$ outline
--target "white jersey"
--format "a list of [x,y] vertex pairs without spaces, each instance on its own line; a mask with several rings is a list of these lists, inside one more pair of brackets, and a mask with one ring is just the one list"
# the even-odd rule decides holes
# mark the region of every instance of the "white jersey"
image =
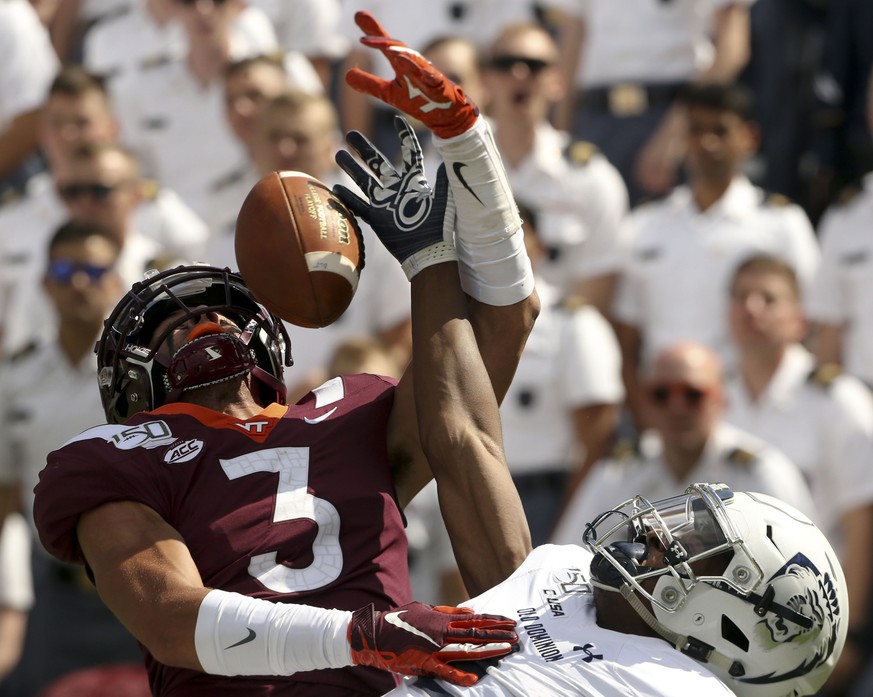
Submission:
[[[714,12],[737,0],[548,0],[546,6],[558,7],[583,19],[586,25],[586,40],[579,59],[576,85],[592,87],[627,82],[672,82],[689,80],[693,75],[710,67],[716,54],[710,35],[710,25]],[[754,0],[738,0],[747,5]]]
[[558,543],[577,543],[589,522],[602,512],[605,502],[617,504],[639,494],[652,501],[667,498],[699,481],[726,483],[734,491],[752,491],[774,496],[797,508],[817,522],[818,518],[810,492],[799,469],[780,452],[757,437],[726,423],[719,423],[711,435],[697,464],[683,479],[678,479],[663,458],[663,444],[658,433],[652,430],[645,432],[633,449],[619,446],[611,458],[598,462],[575,493],[557,527],[551,541]]
[[801,344],[790,347],[764,391],[752,402],[740,376],[730,376],[726,385],[727,407],[725,419],[774,445],[799,467],[809,483],[821,528],[840,555],[845,551],[840,526],[841,517],[850,511],[873,504],[873,399],[865,386],[848,374],[837,374],[828,366],[817,365],[813,356]]
[[719,200],[704,212],[699,210],[687,186],[679,187],[665,199],[640,206],[629,215],[622,233],[626,256],[613,311],[618,320],[639,329],[643,338],[644,362],[662,349],[681,340],[699,341],[715,349],[727,363],[731,364],[731,345],[727,329],[727,312],[730,280],[736,266],[749,256],[761,253],[776,255],[791,265],[805,288],[811,284],[819,263],[819,250],[812,226],[801,208],[779,197],[768,197],[744,176],[737,176]]
[[862,190],[849,200],[830,208],[822,219],[819,229],[822,248],[821,266],[807,304],[810,318],[823,323],[844,326],[843,349],[843,362],[847,370],[861,379],[869,386],[873,386],[873,352],[869,349],[873,341],[873,313],[870,309],[873,298],[873,237],[870,233],[873,222],[873,173],[865,178]]
[[622,260],[619,239],[620,226],[628,210],[628,194],[620,174],[592,144],[581,142],[571,143],[569,135],[556,130],[546,123],[537,127],[533,149],[515,168],[506,163],[507,177],[518,201],[537,214],[537,234],[549,249],[548,257],[540,263],[539,272],[549,281],[565,292],[572,292],[579,280],[617,272]]
[[[479,612],[505,615],[518,621],[519,650],[500,660],[486,662],[482,677],[474,686],[463,688],[441,681],[426,679],[407,679],[388,695],[419,697],[455,694],[459,697],[628,697],[636,694],[651,697],[730,697],[734,694],[705,667],[679,652],[662,639],[621,633],[601,628],[597,624],[589,570],[592,554],[581,547],[544,545],[534,550],[520,567],[505,581],[465,605]],[[466,670],[473,664],[458,664]]]

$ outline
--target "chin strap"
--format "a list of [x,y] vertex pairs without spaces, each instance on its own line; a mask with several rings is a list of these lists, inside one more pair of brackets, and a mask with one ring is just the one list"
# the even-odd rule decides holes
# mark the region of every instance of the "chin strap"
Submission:
[[[681,652],[702,663],[709,663],[725,671],[733,677],[738,678],[745,674],[745,670],[741,663],[731,659],[708,644],[694,637],[684,635],[673,631],[661,623],[643,604],[629,584],[623,583],[618,590],[624,598],[651,629]],[[615,591],[615,588],[601,586],[607,590]]]

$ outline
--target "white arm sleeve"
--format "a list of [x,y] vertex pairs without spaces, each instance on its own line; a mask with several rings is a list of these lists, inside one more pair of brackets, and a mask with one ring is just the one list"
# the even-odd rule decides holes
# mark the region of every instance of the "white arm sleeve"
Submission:
[[338,668],[352,665],[351,652],[347,636],[352,613],[303,605],[276,603],[222,590],[211,590],[201,603],[195,630],[195,646],[198,658],[205,672],[217,675],[289,675],[296,672],[327,668]]

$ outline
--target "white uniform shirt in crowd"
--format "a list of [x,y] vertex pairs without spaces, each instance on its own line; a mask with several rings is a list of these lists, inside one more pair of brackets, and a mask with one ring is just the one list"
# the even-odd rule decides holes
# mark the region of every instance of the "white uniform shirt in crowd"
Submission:
[[553,252],[548,260],[541,260],[539,271],[543,277],[566,292],[571,292],[578,280],[618,271],[621,265],[621,251],[619,241],[619,227],[628,209],[627,190],[621,176],[602,154],[590,151],[594,146],[585,143],[571,144],[569,135],[556,130],[548,124],[538,126],[532,152],[515,168],[506,163],[508,179],[518,201],[537,214],[537,234]]
[[54,340],[39,346],[11,361],[4,362],[0,371],[0,481],[21,483],[26,517],[32,526],[33,491],[48,454],[82,431],[105,421],[98,388],[96,356],[90,351],[78,365],[72,365]]
[[[480,680],[472,687],[459,687],[439,680],[406,678],[400,686],[387,694],[391,696],[426,697],[449,695],[460,697],[613,697],[620,695],[645,695],[651,697],[730,697],[734,694],[706,668],[661,639],[617,632],[598,627],[589,570],[592,554],[582,547],[545,545],[535,549],[507,580],[465,604],[477,612],[503,615],[518,621],[519,650],[498,661],[484,662],[488,666]],[[476,670],[476,663],[462,663],[458,666],[465,670]]]
[[442,580],[447,575],[459,573],[449,537],[440,509],[436,481],[432,480],[404,507],[404,515],[407,521],[406,532],[409,548],[409,574],[413,597],[420,602],[436,605],[457,601],[443,596]]
[[577,86],[593,87],[623,83],[659,83],[684,81],[711,66],[715,53],[709,34],[713,12],[735,2],[750,4],[753,0],[547,0],[546,6],[558,7],[583,19],[586,24],[586,32],[577,73]]
[[339,34],[339,25],[343,10],[341,0],[296,0],[292,4],[286,0],[248,0],[249,5],[261,9],[271,20],[281,48],[286,51],[297,51],[307,56],[314,57],[340,58],[348,51],[349,41]]
[[839,554],[843,552],[839,518],[847,512],[873,503],[873,397],[862,383],[848,374],[829,376],[825,383],[815,379],[816,363],[814,357],[802,346],[796,345],[789,348],[768,386],[753,403],[738,373],[727,380],[728,406],[725,419],[774,445],[799,467],[809,484],[815,504],[820,526]]
[[[147,174],[178,193],[199,216],[206,217],[210,202],[207,192],[247,159],[243,146],[235,137],[226,119],[223,80],[218,79],[205,86],[196,79],[188,68],[186,56],[180,56],[148,67],[117,81],[113,101],[121,126],[121,140],[139,156]],[[276,48],[275,34],[265,36],[258,46],[250,37],[240,39],[236,33],[231,37],[231,61],[253,56]],[[272,29],[260,9],[250,8],[245,12],[256,12],[267,24],[257,23],[262,29]]]
[[820,269],[807,302],[810,319],[826,323],[845,326],[843,341],[843,361],[847,370],[863,380],[869,386],[873,386],[873,319],[873,234],[873,173],[864,179],[863,190],[847,203],[829,208],[819,226],[819,237],[822,249],[822,260]]
[[41,106],[59,67],[57,56],[50,42],[48,33],[28,0],[6,0],[0,3],[0,88],[0,133],[19,115],[31,111]]
[[636,327],[641,331],[645,361],[660,350],[680,340],[694,340],[712,346],[730,365],[732,353],[727,330],[727,312],[731,277],[737,265],[751,255],[761,253],[776,255],[792,265],[805,289],[810,286],[818,265],[820,254],[812,226],[801,208],[778,198],[770,199],[744,176],[737,176],[721,199],[704,212],[699,211],[687,186],[678,187],[666,199],[643,205],[631,212],[622,231],[622,241],[625,248],[625,263],[612,312],[619,321]]
[[32,532],[21,514],[13,512],[7,515],[0,530],[0,607],[21,611],[28,611],[34,603],[34,595],[31,568],[31,552]]
[[725,483],[734,491],[751,491],[772,495],[796,507],[817,522],[818,517],[808,488],[799,469],[780,452],[757,437],[727,423],[718,424],[706,445],[699,462],[684,479],[678,480],[662,457],[663,445],[659,434],[654,431],[645,432],[639,442],[638,450],[598,462],[574,495],[556,529],[552,541],[558,543],[579,543],[587,524],[601,513],[605,502],[620,503],[638,494],[652,501],[672,496],[694,483],[703,481]]
[[575,409],[592,405],[621,403],[624,397],[619,346],[612,329],[603,316],[591,305],[572,310],[561,308],[557,291],[538,279],[537,286],[542,308],[522,354],[514,377],[500,408],[507,462],[513,475],[529,474],[544,470],[569,470],[584,453],[579,453],[572,415]]
[[[340,318],[329,326],[315,329],[287,325],[290,337],[294,366],[285,369],[285,383],[292,388],[304,381],[315,370],[326,369],[336,348],[347,339],[358,336],[375,336],[409,319],[411,308],[410,284],[396,259],[391,255],[366,223],[358,219],[364,240],[365,262],[355,294],[349,306]],[[356,192],[357,187],[343,171],[337,170],[319,179],[330,188],[340,183]]]
[[[43,172],[28,180],[24,197],[0,209],[0,320],[3,324],[2,353],[15,353],[33,340],[50,339],[56,334],[54,316],[48,300],[42,291],[41,284],[46,262],[47,246],[56,229],[69,217],[64,205],[57,195],[51,176]],[[133,213],[132,229],[118,266],[127,287],[141,278],[146,262],[157,258],[184,261],[202,260],[206,247],[208,231],[204,222],[171,190],[162,187],[151,197],[144,199]]]
[[185,50],[186,40],[181,23],[170,19],[162,25],[158,24],[144,2],[137,2],[108,15],[89,29],[83,39],[83,66],[89,71],[103,76],[111,87],[114,80],[182,54]]

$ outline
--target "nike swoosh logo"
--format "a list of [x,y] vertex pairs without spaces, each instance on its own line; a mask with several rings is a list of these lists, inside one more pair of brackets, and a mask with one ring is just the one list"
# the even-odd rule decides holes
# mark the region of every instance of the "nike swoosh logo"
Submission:
[[254,640],[257,636],[256,631],[252,629],[247,627],[248,632],[248,636],[239,641],[238,642],[227,647],[224,649],[227,650],[248,643]]
[[454,173],[462,185],[480,204],[484,206],[484,203],[472,189],[462,175],[461,171],[464,167],[468,166],[467,163],[461,162],[454,162],[452,165]]
[[316,424],[321,422],[325,420],[333,414],[337,409],[337,407],[335,407],[324,414],[317,417],[313,418],[304,417],[304,421],[308,424]]
[[392,625],[415,635],[423,638],[436,646],[440,646],[440,644],[435,641],[429,636],[417,628],[407,623],[399,617],[400,615],[406,612],[406,610],[399,611],[388,613],[384,616],[385,621]]

